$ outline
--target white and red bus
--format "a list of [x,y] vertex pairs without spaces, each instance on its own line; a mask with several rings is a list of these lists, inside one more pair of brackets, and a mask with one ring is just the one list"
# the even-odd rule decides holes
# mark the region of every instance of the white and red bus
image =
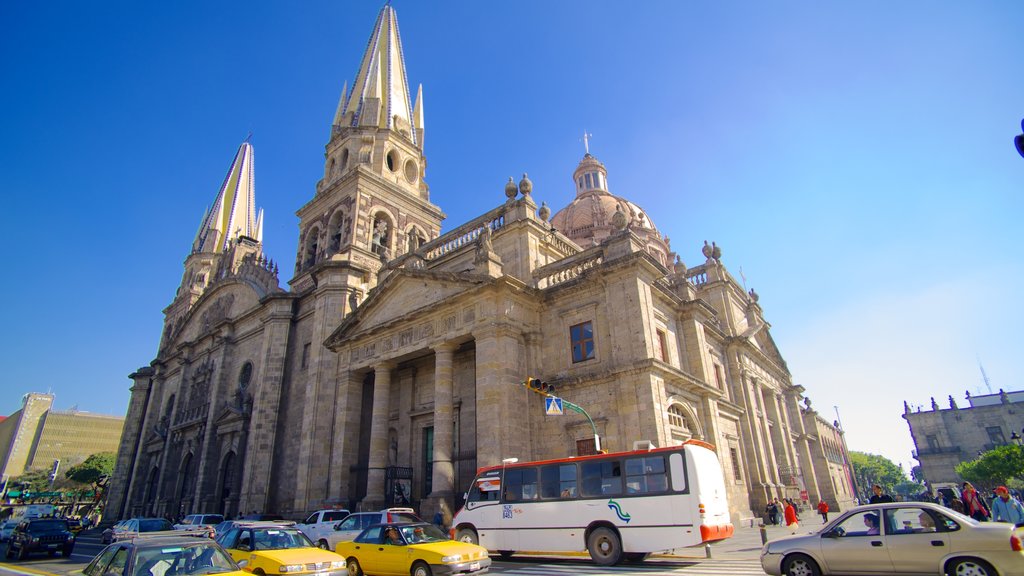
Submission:
[[464,503],[452,521],[452,538],[477,544],[507,557],[517,551],[547,553],[588,551],[596,564],[611,565],[624,561],[643,561],[649,554],[721,540],[733,536],[722,468],[712,445],[691,439],[681,446],[530,462],[518,462],[479,469]]

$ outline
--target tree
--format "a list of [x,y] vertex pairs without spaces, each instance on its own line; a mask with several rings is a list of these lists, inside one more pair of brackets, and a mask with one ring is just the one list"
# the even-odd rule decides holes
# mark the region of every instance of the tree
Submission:
[[863,496],[869,495],[871,487],[875,484],[879,484],[885,493],[891,494],[896,493],[896,487],[902,483],[907,482],[908,478],[902,468],[883,456],[861,452],[851,451],[849,454],[854,473],[854,477]]
[[83,462],[68,469],[65,474],[68,479],[81,484],[91,485],[95,490],[98,486],[102,478],[108,477],[112,474],[116,458],[116,454],[109,452],[104,452],[91,455]]
[[955,470],[961,477],[975,485],[979,491],[988,492],[998,485],[1009,484],[1013,485],[1024,481],[1024,448],[1016,445],[1002,445],[984,453],[974,460],[958,464]]

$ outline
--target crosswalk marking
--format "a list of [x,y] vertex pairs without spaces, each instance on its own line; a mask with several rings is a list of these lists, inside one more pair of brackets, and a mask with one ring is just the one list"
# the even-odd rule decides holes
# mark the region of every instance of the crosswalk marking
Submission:
[[656,563],[611,566],[607,567],[575,563],[513,565],[505,564],[491,566],[491,572],[512,576],[560,576],[564,575],[585,576],[606,576],[610,574],[633,574],[647,576],[673,575],[678,576],[719,576],[726,574],[733,576],[765,576],[760,561],[755,559],[744,559],[742,560],[715,560],[690,563],[684,562],[668,564]]

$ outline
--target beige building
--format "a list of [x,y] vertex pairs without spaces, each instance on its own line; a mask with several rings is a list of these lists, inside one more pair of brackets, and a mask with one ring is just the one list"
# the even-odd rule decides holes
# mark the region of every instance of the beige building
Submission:
[[955,473],[955,466],[962,462],[975,459],[978,454],[1015,441],[1020,443],[1024,428],[1024,391],[1006,392],[1000,390],[998,394],[973,396],[967,391],[965,404],[962,408],[950,394],[947,399],[947,407],[941,407],[935,399],[931,397],[930,410],[918,407],[914,412],[905,401],[903,418],[907,420],[915,446],[913,456],[919,463],[923,477],[930,486],[946,483],[962,483],[963,479]]
[[52,469],[55,460],[60,460],[60,470],[64,470],[83,461],[92,454],[118,451],[124,417],[93,414],[76,410],[64,411],[51,410],[54,398],[52,394],[29,393],[24,396],[22,409],[0,422],[0,477],[5,479],[17,477],[30,470]]
[[642,208],[609,192],[606,167],[587,151],[571,177],[576,199],[553,215],[544,202],[538,207],[529,178],[495,187],[493,209],[442,234],[443,212],[426,185],[422,88],[411,100],[393,7],[383,7],[354,82],[343,91],[330,132],[323,175],[306,204],[298,209],[299,236],[294,275],[286,291],[279,287],[277,268],[262,252],[261,217],[255,214],[253,148],[242,144],[212,210],[204,216],[175,299],[168,307],[158,357],[131,375],[134,384],[108,510],[122,516],[169,513],[274,511],[292,517],[331,504],[371,510],[409,498],[426,519],[438,511],[449,519],[477,469],[513,456],[523,460],[565,456],[594,450],[592,425],[581,415],[544,416],[542,399],[521,385],[528,375],[554,384],[558,395],[584,407],[592,416],[604,449],[629,450],[638,440],[666,446],[694,438],[714,443],[724,467],[734,519],[760,516],[769,497],[830,498],[832,506],[848,506],[853,492],[827,458],[847,460],[841,433],[801,404],[803,388],[794,385],[754,291],[746,292],[725,269],[720,247],[704,242],[702,262],[688,269]]

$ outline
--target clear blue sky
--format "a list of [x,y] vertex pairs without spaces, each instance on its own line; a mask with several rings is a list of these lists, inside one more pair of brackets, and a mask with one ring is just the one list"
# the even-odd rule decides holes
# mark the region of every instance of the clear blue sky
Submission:
[[[593,132],[591,150],[608,168],[611,191],[645,207],[686,263],[698,264],[704,239],[720,244],[726,265],[755,289],[795,380],[830,421],[838,405],[851,449],[872,452],[909,464],[912,444],[901,406],[985,391],[978,365],[981,359],[995,389],[1022,389],[1018,327],[1021,323],[1024,162],[1011,145],[1024,115],[1024,4],[1017,2],[616,2],[606,1],[396,2],[410,83],[424,85],[427,172],[433,200],[447,212],[446,230],[501,203],[506,178],[529,172],[535,196],[557,210],[572,199],[571,173],[583,153],[581,133]],[[212,200],[238,145],[251,130],[256,153],[256,199],[265,210],[265,251],[280,264],[282,285],[290,280],[297,241],[296,210],[312,197],[341,87],[356,71],[380,2],[21,2],[0,4],[0,160],[3,329],[0,333],[0,415],[15,412],[25,391],[54,392],[57,406],[118,415],[126,410],[130,373],[155,357],[164,307],[171,302],[203,210]]]

